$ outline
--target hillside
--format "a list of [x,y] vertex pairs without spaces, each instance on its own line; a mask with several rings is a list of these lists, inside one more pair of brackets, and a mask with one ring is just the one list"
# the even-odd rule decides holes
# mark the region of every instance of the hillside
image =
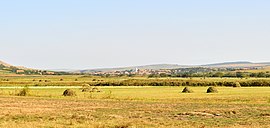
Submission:
[[16,74],[23,75],[39,75],[43,74],[50,75],[55,74],[55,72],[46,71],[42,70],[27,68],[22,66],[14,66],[3,61],[0,61],[0,75],[12,75]]
[[13,66],[0,60],[0,65],[2,65],[6,67],[8,67]]
[[9,74],[15,74],[17,73],[13,73],[11,69],[9,68],[13,66],[5,62],[1,61],[0,62],[0,74],[4,75]]

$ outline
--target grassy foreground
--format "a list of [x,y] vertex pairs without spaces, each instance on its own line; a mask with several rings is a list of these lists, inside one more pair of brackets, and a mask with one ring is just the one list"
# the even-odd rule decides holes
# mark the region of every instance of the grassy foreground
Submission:
[[67,97],[61,96],[66,87],[60,88],[29,88],[30,96],[14,96],[21,89],[17,88],[0,88],[0,127],[89,127],[97,128],[110,127],[115,128],[138,127],[202,127],[270,127],[269,123],[270,119],[270,87],[244,87],[240,88],[224,87],[217,87],[219,93],[213,94],[205,94],[207,87],[190,87],[195,93],[187,94],[180,93],[184,87],[150,87],[98,87],[103,92],[97,93],[81,92],[80,88],[73,88],[76,92],[77,96],[71,97]]

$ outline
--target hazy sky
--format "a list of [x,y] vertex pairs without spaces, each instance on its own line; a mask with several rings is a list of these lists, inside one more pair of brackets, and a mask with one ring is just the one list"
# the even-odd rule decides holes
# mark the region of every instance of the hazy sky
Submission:
[[202,64],[229,61],[235,61],[244,60],[257,62],[266,61],[270,61],[270,0],[42,0],[0,0],[0,59],[12,64],[25,66],[33,68],[52,69],[60,69],[64,68],[73,69],[84,69],[104,67],[114,67],[139,65],[165,63],[180,64]]

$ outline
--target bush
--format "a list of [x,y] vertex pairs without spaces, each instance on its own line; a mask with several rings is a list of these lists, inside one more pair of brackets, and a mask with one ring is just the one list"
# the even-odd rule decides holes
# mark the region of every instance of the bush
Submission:
[[218,93],[218,90],[214,87],[210,87],[207,89],[207,93]]
[[193,93],[194,91],[189,88],[190,87],[185,87],[182,92],[183,93]]
[[29,95],[29,88],[27,87],[25,87],[21,90],[20,91],[17,95],[20,96],[25,96]]
[[63,92],[63,96],[76,96],[76,92],[70,89],[68,89]]

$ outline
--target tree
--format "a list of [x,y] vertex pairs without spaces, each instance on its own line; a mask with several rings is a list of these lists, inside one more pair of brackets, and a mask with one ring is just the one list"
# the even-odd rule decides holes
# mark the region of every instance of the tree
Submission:
[[215,77],[223,77],[224,75],[224,73],[222,72],[217,72],[212,76]]

